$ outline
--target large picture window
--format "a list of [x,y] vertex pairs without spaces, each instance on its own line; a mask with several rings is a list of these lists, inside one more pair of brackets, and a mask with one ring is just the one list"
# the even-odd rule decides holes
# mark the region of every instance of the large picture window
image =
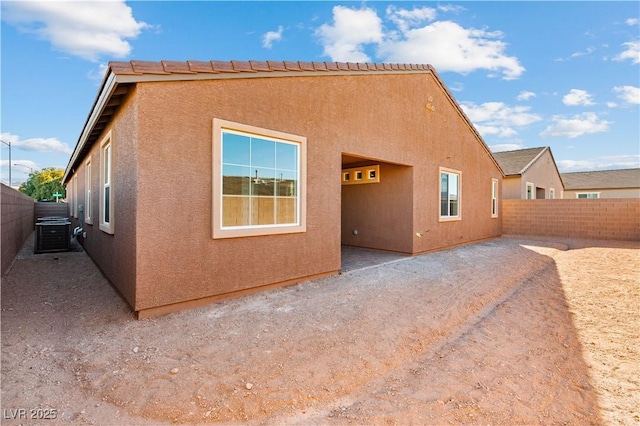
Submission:
[[460,219],[460,203],[461,173],[457,171],[445,169],[440,169],[440,220],[455,220]]
[[112,175],[113,161],[111,132],[110,131],[100,144],[100,151],[101,155],[100,168],[101,176],[100,181],[101,187],[100,202],[100,229],[108,233],[114,233],[113,218],[114,205],[113,194]]
[[222,238],[304,231],[304,160],[306,151],[305,138],[216,119],[214,123],[214,207],[214,238]]

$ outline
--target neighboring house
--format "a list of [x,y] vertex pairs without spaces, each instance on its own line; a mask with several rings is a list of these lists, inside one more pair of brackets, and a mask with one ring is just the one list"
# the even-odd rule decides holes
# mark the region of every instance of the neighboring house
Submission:
[[546,147],[538,147],[511,151],[499,152],[493,154],[505,173],[502,193],[503,199],[547,199],[562,198],[563,183],[550,148]]
[[341,244],[414,254],[494,237],[501,236],[500,193],[503,174],[490,151],[432,67],[428,65],[278,62],[147,62],[111,62],[64,175],[64,183],[71,191],[74,226],[84,227],[79,238],[86,251],[141,318],[156,315],[262,289],[338,273],[341,268]]
[[565,173],[561,174],[565,187],[564,198],[640,198],[640,168],[627,169],[594,171]]

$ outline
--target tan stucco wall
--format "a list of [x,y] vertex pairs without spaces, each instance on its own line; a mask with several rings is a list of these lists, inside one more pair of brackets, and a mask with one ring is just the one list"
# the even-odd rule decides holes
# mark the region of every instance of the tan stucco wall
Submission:
[[341,239],[343,244],[354,246],[409,253],[413,252],[412,238],[413,230],[412,225],[413,195],[409,189],[413,184],[413,167],[386,164],[382,163],[380,169],[380,183],[342,186],[342,220]]
[[599,193],[599,198],[640,198],[640,188],[628,188],[626,189],[591,189],[583,190],[565,190],[563,198],[567,199],[571,199],[576,198],[578,193],[592,193],[594,192]]
[[[86,161],[91,158],[91,173],[93,216],[93,224],[85,223],[83,228],[87,234],[86,238],[80,236],[79,240],[92,259],[132,307],[136,305],[136,265],[137,253],[136,249],[137,197],[137,159],[136,98],[135,91],[126,100],[117,114],[102,134],[106,135],[110,130],[112,137],[112,161],[113,165],[112,188],[114,211],[113,224],[115,232],[110,235],[99,229],[100,213],[100,147],[98,143],[93,146],[89,155],[85,157],[73,176],[77,181],[77,190],[78,204],[86,205]],[[72,218],[73,227],[80,225],[80,212],[76,217]]]
[[[349,227],[357,226],[365,246],[415,253],[501,235],[501,219],[491,219],[491,178],[501,179],[501,174],[490,157],[431,75],[393,75],[236,79],[210,81],[139,83],[113,124],[116,177],[116,230],[114,236],[97,232],[97,221],[86,241],[87,250],[137,311],[242,291],[257,287],[340,271],[340,242],[348,242]],[[307,198],[306,233],[223,239],[212,239],[212,118],[218,118],[307,137]],[[439,170],[440,166],[462,171],[462,221],[439,223]],[[381,183],[350,189],[341,188],[342,153],[381,160]],[[380,206],[357,214],[349,214],[356,203]],[[93,147],[94,173],[99,172],[98,147]],[[428,102],[435,107],[435,112],[424,108]]]
[[[411,174],[397,172],[390,166],[381,172],[382,180],[387,172],[391,179],[377,187],[383,212],[360,217],[362,237],[376,228],[378,235],[367,245],[413,253],[478,239],[500,235],[500,220],[490,219],[491,178],[502,177],[488,155],[430,76],[421,75],[277,78],[141,84],[138,89],[139,98],[137,271],[138,293],[136,310],[269,284],[339,270],[341,237],[341,156],[343,152],[414,166],[413,184],[418,191],[412,194]],[[217,240],[211,238],[211,196],[212,121],[214,117],[307,137],[307,232],[298,234]],[[438,166],[455,168],[463,171],[463,221],[438,224]],[[430,96],[437,111],[431,112],[424,108]],[[424,238],[414,237],[417,231],[427,231]],[[390,206],[397,199],[401,200],[399,206]],[[389,190],[396,179],[400,185]]]
[[503,183],[503,199],[526,199],[526,186],[527,182],[534,184],[534,193],[536,188],[543,188],[545,192],[545,199],[550,199],[550,189],[555,189],[555,199],[562,198],[563,189],[563,185],[552,156],[548,150],[539,158],[520,176],[512,176],[506,177]]

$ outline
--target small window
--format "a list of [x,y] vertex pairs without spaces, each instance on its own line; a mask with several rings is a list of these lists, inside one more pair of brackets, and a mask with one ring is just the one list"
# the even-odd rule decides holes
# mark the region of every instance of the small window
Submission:
[[534,184],[532,183],[527,182],[526,185],[526,199],[535,199],[535,195]]
[[496,179],[492,179],[492,195],[491,200],[492,198],[491,207],[491,217],[494,218],[498,217],[498,199],[497,195],[498,191],[498,180]]
[[113,216],[114,208],[114,197],[112,177],[113,158],[112,149],[112,137],[110,131],[100,144],[101,162],[101,169],[100,222],[100,229],[108,233],[114,233],[114,220]]
[[213,238],[224,238],[302,232],[306,231],[305,211],[306,193],[305,175],[306,165],[306,138],[227,121],[214,119],[214,164],[220,164],[214,168]]
[[85,223],[90,224],[92,223],[92,198],[91,175],[91,160],[88,160],[85,165],[85,211],[85,218],[84,216]]
[[362,180],[363,172],[361,171],[356,171],[356,174],[355,179],[358,180]]
[[577,198],[584,199],[598,199],[599,197],[599,193],[577,193]]
[[440,220],[460,220],[460,202],[461,172],[452,170],[442,169],[440,171]]
[[554,188],[550,188],[549,191],[549,198],[551,199],[555,199],[555,192]]
[[345,182],[349,182],[350,180],[350,172],[346,172],[344,173],[343,174],[343,181]]
[[376,171],[375,169],[372,169],[368,170],[368,179],[373,180],[377,179],[376,178]]

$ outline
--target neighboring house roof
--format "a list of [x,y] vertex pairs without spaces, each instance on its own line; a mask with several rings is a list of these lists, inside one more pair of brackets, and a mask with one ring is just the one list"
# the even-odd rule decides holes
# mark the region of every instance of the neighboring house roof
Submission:
[[634,168],[632,169],[624,169],[580,172],[562,173],[561,176],[565,186],[565,190],[609,189],[636,188],[640,187],[640,168]]
[[468,125],[501,172],[501,167],[478,132],[431,65],[425,64],[354,63],[332,62],[250,61],[192,61],[180,62],[163,60],[158,62],[140,61],[133,60],[128,62],[110,62],[102,85],[91,109],[63,177],[65,184],[79,163],[107,126],[133,84],[141,82],[158,81],[200,80],[237,78],[311,76],[415,73],[431,74],[455,107],[462,118]]
[[493,155],[502,168],[506,176],[521,175],[539,158],[542,156],[545,151],[549,149],[548,147],[539,147],[535,148],[532,148],[510,151],[499,152],[493,153]]

